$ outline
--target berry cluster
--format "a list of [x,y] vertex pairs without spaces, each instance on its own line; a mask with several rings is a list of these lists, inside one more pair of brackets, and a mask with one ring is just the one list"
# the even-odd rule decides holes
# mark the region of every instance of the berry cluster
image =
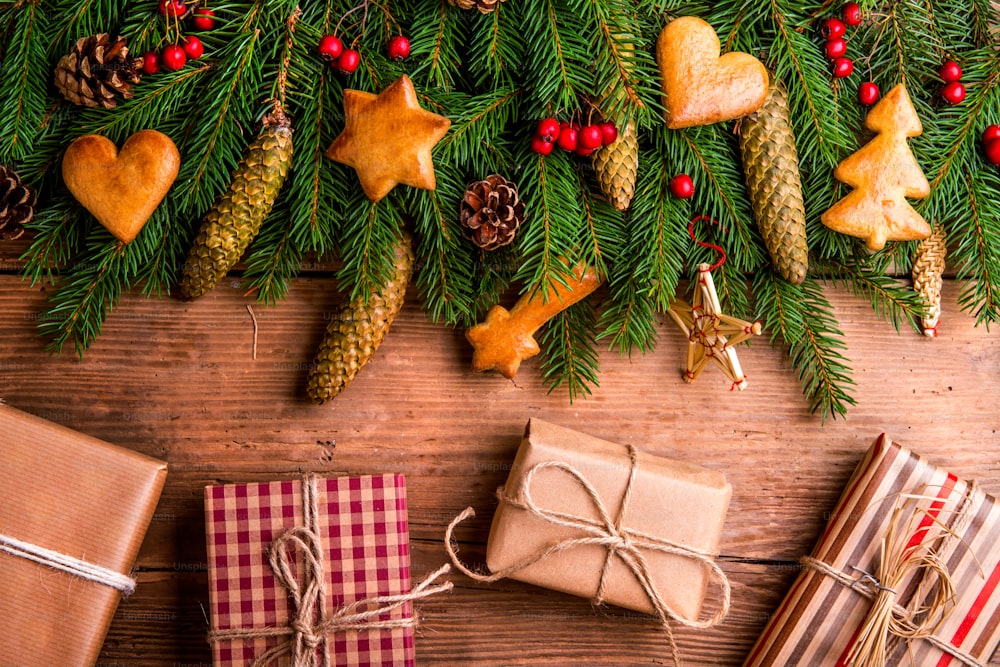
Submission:
[[857,2],[848,2],[841,8],[841,15],[842,19],[834,17],[827,18],[821,25],[820,32],[825,41],[824,48],[824,54],[832,63],[832,73],[835,78],[845,78],[853,72],[854,65],[852,60],[846,56],[847,46],[845,35],[848,26],[856,26],[860,24],[862,19],[860,7]]
[[938,74],[945,85],[941,88],[940,93],[941,97],[948,103],[954,105],[961,103],[965,99],[966,93],[965,87],[960,80],[963,73],[961,68],[955,61],[947,60],[938,68]]
[[992,124],[985,129],[982,135],[982,141],[984,152],[988,161],[992,164],[1000,166],[1000,136],[1000,125]]
[[183,0],[159,0],[158,9],[168,22],[172,19],[178,21],[177,35],[179,40],[166,46],[159,52],[151,50],[144,53],[142,69],[144,74],[157,74],[162,67],[170,71],[176,71],[184,67],[188,59],[197,60],[204,54],[204,46],[200,38],[195,35],[181,36],[180,31],[179,19],[189,18],[191,27],[199,32],[214,29],[215,17],[214,11],[207,7],[200,7],[191,12]]
[[[333,68],[345,75],[353,73],[359,65],[361,59],[360,54],[355,48],[345,48],[341,38],[331,34],[322,37],[317,47],[320,56]],[[390,39],[387,45],[387,54],[390,59],[400,61],[408,57],[410,53],[410,42],[408,38],[402,35],[396,35]]]
[[542,155],[550,155],[556,145],[568,152],[573,152],[582,156],[589,156],[599,148],[610,144],[617,139],[618,133],[616,126],[613,122],[608,121],[582,126],[576,123],[560,122],[550,117],[540,121],[531,144],[532,151]]

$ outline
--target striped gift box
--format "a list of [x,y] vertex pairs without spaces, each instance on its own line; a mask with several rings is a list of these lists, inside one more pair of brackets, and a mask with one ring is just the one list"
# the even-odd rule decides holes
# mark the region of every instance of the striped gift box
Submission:
[[[930,667],[986,664],[1000,640],[1000,595],[1000,509],[995,498],[882,436],[878,438],[854,473],[811,556],[826,568],[808,564],[803,570],[746,659],[745,666],[847,666],[849,652],[870,611],[878,582],[863,573],[877,573],[883,537],[893,524],[898,500],[909,494],[923,495],[922,509],[912,511],[902,538],[907,548],[918,543],[932,544],[946,566],[955,590],[955,606],[933,633],[932,638],[903,639],[890,635],[885,664]],[[892,589],[897,604],[907,607],[927,600],[929,587],[918,586],[927,570],[917,570]],[[947,646],[947,651],[936,647],[935,643]]]

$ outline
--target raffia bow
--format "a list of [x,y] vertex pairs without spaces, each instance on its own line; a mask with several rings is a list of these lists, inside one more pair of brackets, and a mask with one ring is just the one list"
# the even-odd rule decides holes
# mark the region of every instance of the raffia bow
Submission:
[[[547,461],[536,464],[526,471],[517,497],[508,496],[502,487],[496,492],[500,502],[529,512],[535,517],[557,526],[574,529],[583,535],[552,543],[534,554],[506,568],[490,574],[481,574],[470,569],[462,563],[457,554],[457,543],[452,534],[459,523],[476,515],[471,507],[463,511],[448,526],[445,537],[447,551],[456,569],[475,580],[486,583],[495,582],[556,554],[585,545],[603,546],[607,550],[596,593],[592,599],[595,604],[603,604],[606,588],[606,580],[611,564],[616,558],[623,562],[639,583],[650,602],[666,634],[674,663],[680,665],[680,657],[671,626],[672,621],[689,628],[702,629],[716,625],[727,615],[731,600],[731,586],[725,574],[714,560],[716,554],[679,544],[660,537],[625,527],[625,519],[637,470],[637,451],[629,444],[630,472],[618,514],[613,519],[596,489],[577,469],[561,461]],[[697,561],[709,568],[712,579],[718,582],[722,593],[721,608],[711,617],[692,621],[681,616],[665,601],[654,580],[644,551],[670,554]],[[546,509],[536,505],[531,493],[532,482],[539,472],[548,469],[558,470],[573,478],[587,494],[599,518],[595,519]]]
[[[277,637],[285,637],[284,641],[256,657],[250,667],[264,667],[284,656],[290,656],[293,667],[330,667],[331,661],[328,639],[333,633],[412,627],[416,622],[414,618],[384,619],[378,618],[395,610],[409,602],[452,589],[454,585],[449,581],[432,585],[441,576],[450,571],[448,563],[428,576],[408,593],[373,597],[355,601],[328,614],[325,603],[325,570],[322,544],[318,529],[317,478],[311,474],[303,480],[302,489],[306,526],[292,527],[279,536],[269,548],[269,564],[277,580],[289,592],[291,613],[288,625],[262,628],[239,628],[212,631],[209,635],[209,642]],[[291,563],[291,553],[301,554],[303,561],[299,577]]]

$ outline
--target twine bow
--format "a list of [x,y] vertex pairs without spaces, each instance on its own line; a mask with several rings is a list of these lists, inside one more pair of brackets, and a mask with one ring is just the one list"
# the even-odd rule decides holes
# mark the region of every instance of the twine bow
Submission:
[[[652,605],[666,635],[675,664],[680,664],[678,649],[672,633],[671,621],[690,628],[703,629],[717,625],[728,613],[731,599],[731,587],[726,575],[714,560],[716,554],[676,543],[660,537],[625,527],[625,518],[638,468],[636,450],[629,444],[630,472],[618,514],[613,519],[596,489],[577,469],[561,461],[547,461],[536,464],[527,470],[521,483],[519,497],[511,497],[501,488],[496,492],[499,502],[530,512],[532,516],[557,526],[574,529],[583,535],[553,543],[520,561],[491,574],[481,574],[471,570],[462,563],[457,554],[457,541],[453,539],[454,528],[460,523],[476,514],[470,506],[451,522],[446,531],[446,549],[455,567],[467,576],[479,582],[489,583],[497,581],[554,555],[583,545],[598,545],[607,549],[596,593],[591,600],[596,604],[603,603],[607,585],[606,580],[612,561],[619,559],[635,577]],[[712,617],[692,621],[681,616],[665,601],[652,576],[644,551],[650,551],[675,555],[701,563],[710,569],[711,577],[718,582],[722,592],[722,606]],[[558,470],[570,476],[586,493],[599,518],[595,519],[546,509],[536,505],[531,493],[532,483],[537,473],[547,469]]]
[[[278,582],[288,591],[290,598],[290,618],[286,626],[217,630],[209,633],[209,642],[277,637],[286,637],[283,642],[256,657],[250,667],[264,667],[284,656],[290,656],[293,667],[331,667],[329,636],[334,633],[412,627],[416,624],[415,618],[381,619],[377,618],[398,609],[406,603],[452,589],[454,585],[449,581],[432,585],[441,576],[450,571],[448,563],[428,576],[408,593],[372,597],[355,601],[328,614],[325,604],[325,570],[322,544],[318,528],[317,476],[309,475],[303,480],[302,489],[306,525],[292,527],[279,536],[269,548],[269,564]],[[301,554],[303,560],[300,574],[296,574],[290,558],[292,553]]]

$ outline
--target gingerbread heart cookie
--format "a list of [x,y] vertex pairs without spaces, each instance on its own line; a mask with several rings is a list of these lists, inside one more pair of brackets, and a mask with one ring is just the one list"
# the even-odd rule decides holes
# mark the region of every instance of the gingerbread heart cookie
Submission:
[[769,75],[764,65],[757,59],[747,53],[731,52],[720,56],[721,46],[716,32],[707,22],[695,17],[680,17],[670,22],[662,31],[657,42],[657,54],[667,126],[674,129],[710,124],[741,117],[759,109],[765,100],[769,82]]
[[120,150],[107,138],[97,135],[85,135],[73,141],[66,151],[62,166],[63,178],[71,193],[97,220],[122,242],[129,243],[134,239],[167,193],[177,176],[180,164],[180,155],[173,141],[165,135],[155,130],[142,130],[129,137]]

